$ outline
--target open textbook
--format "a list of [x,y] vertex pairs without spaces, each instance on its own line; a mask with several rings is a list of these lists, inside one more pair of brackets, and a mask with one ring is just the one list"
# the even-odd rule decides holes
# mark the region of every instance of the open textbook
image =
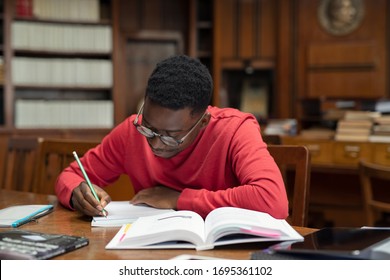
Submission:
[[169,209],[159,209],[155,208],[145,205],[134,205],[127,201],[112,201],[104,208],[108,213],[107,217],[99,216],[94,216],[91,222],[91,226],[98,227],[120,227],[124,224],[133,222],[140,217],[153,215],[171,212],[175,210]]
[[285,241],[289,240],[302,241],[303,237],[297,232],[284,220],[274,218],[268,214],[260,212],[245,209],[230,207],[224,207],[213,210],[204,221],[200,215],[192,211],[177,211],[139,218],[132,224],[123,225],[119,231],[109,243],[105,249],[151,249],[174,248],[194,248],[198,250],[206,250],[223,245],[241,243],[269,241]]

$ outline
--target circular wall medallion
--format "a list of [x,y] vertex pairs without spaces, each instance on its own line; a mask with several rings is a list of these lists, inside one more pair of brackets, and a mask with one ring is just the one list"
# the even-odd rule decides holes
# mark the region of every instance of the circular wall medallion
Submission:
[[334,35],[345,35],[350,33],[356,29],[360,25],[362,20],[364,16],[364,5],[363,0],[321,0],[318,9],[318,18],[321,25],[326,31]]

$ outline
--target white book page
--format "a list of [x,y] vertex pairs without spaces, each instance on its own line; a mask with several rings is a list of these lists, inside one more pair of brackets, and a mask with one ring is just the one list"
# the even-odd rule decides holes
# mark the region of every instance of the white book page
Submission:
[[171,241],[186,241],[196,245],[200,245],[204,243],[204,222],[201,216],[194,212],[182,210],[184,211],[178,211],[158,215],[139,218],[136,222],[134,222],[125,235],[122,241],[118,242],[118,247],[135,246],[142,246],[164,242]]
[[112,201],[104,208],[108,213],[107,217],[100,216],[96,216],[92,218],[91,226],[102,227],[119,227],[126,223],[131,223],[140,217],[155,215],[165,213],[175,212],[173,209],[159,209],[155,208],[145,205],[134,205],[127,201]]
[[301,238],[301,236],[284,220],[274,218],[266,213],[259,212],[245,209],[230,207],[224,207],[213,210],[207,217],[205,223],[205,233],[207,237],[207,244],[212,243],[219,238],[229,234],[240,233],[252,233],[255,235],[261,235],[263,233],[265,237],[272,238],[276,240],[290,238]]

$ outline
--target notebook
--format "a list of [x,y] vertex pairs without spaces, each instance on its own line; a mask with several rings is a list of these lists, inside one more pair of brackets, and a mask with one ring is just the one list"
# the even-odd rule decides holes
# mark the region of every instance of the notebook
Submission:
[[0,210],[0,227],[17,227],[21,225],[29,222],[39,218],[49,213],[53,210],[53,205],[41,205],[35,204],[37,205],[21,205],[11,206]]
[[51,234],[14,229],[0,233],[0,260],[11,259],[48,259],[77,249],[84,246],[88,245],[89,241],[87,238],[83,237],[59,234]]
[[92,218],[91,225],[93,227],[121,227],[123,224],[132,223],[140,217],[149,216],[158,214],[167,213],[174,211],[173,209],[159,209],[151,207],[147,205],[134,205],[127,201],[112,201],[104,208],[108,213],[107,217],[101,216],[96,216]]

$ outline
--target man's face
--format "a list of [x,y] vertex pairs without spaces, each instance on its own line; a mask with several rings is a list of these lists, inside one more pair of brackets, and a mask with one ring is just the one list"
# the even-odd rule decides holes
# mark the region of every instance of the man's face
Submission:
[[163,143],[159,137],[147,138],[148,143],[150,147],[155,155],[164,158],[171,158],[188,147],[194,140],[200,131],[207,123],[207,118],[201,116],[203,114],[191,115],[191,108],[186,108],[178,110],[172,110],[158,105],[146,98],[143,111],[141,124],[159,135],[170,136],[177,140],[181,140],[185,136],[184,142],[177,146],[170,146]]

